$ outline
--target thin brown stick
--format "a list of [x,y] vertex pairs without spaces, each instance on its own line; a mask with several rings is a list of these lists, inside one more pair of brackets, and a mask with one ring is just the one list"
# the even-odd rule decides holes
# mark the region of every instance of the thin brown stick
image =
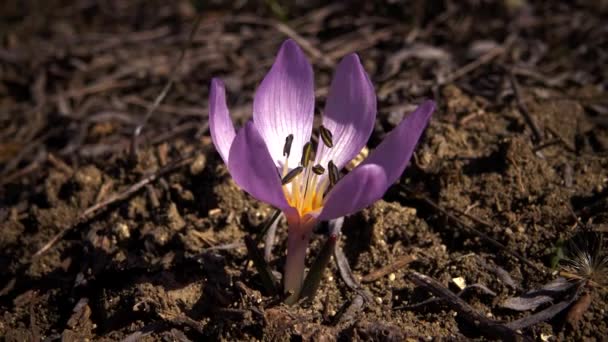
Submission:
[[[205,116],[206,112],[204,108],[200,106],[195,107],[193,106],[178,106],[166,104],[159,104],[156,109],[158,111],[178,116],[184,116],[201,117]],[[154,102],[150,102],[138,96],[130,96],[122,100],[125,104],[129,104],[145,108],[146,110],[150,110],[154,106]]]
[[137,154],[138,139],[143,129],[157,108],[165,98],[175,82],[177,78],[178,70],[186,54],[187,47],[192,43],[194,36],[200,25],[203,15],[202,11],[197,17],[194,25],[191,30],[187,44],[181,49],[180,54],[174,66],[169,79],[158,96],[149,108],[139,125],[137,125],[133,131],[131,142],[131,156],[132,160],[136,160]]
[[54,166],[66,174],[71,175],[74,171],[73,169],[62,160],[57,157],[54,154],[50,153],[47,156],[48,161]]
[[564,138],[556,131],[553,129],[549,127],[545,128],[553,135],[556,137],[556,138],[569,152],[576,153],[576,147],[574,146]]
[[0,186],[11,183],[16,180],[22,178],[40,168],[43,158],[37,158],[29,164],[23,168],[16,171],[0,179]]
[[562,142],[560,139],[556,138],[556,139],[549,140],[544,142],[545,143],[540,144],[533,148],[533,150],[535,153],[540,151],[546,148],[562,143]]
[[266,18],[260,18],[253,16],[240,15],[242,16],[236,16],[229,18],[229,21],[245,24],[263,25],[272,27],[277,31],[292,39],[297,42],[299,46],[311,56],[316,61],[324,66],[331,67],[335,66],[335,59],[333,59],[321,51],[310,41],[296,32],[296,31],[286,24],[276,20],[269,20]]
[[[455,222],[462,227],[476,235],[492,245],[504,251],[508,254],[523,262],[527,265],[542,273],[547,273],[544,269],[533,263],[517,252],[511,250],[501,243],[475,228],[471,226],[445,209],[440,206],[429,198],[421,194],[417,194],[410,190],[404,187],[402,187],[406,192],[411,193],[413,197],[418,198],[444,215],[449,219]],[[490,227],[494,227],[493,225],[456,209],[453,209],[458,213],[465,216],[478,223]]]
[[479,313],[467,303],[437,281],[432,278],[414,271],[411,271],[408,276],[414,283],[427,289],[434,295],[443,299],[450,308],[458,312],[459,316],[466,320],[470,324],[478,328],[480,333],[496,338],[513,341],[522,339],[524,337],[512,329],[498,322],[491,320]]
[[103,79],[102,81],[93,83],[93,84],[69,90],[67,92],[51,96],[50,101],[60,101],[63,97],[63,100],[71,98],[79,98],[84,96],[89,95],[106,92],[113,90],[131,87],[135,84],[135,80],[123,80],[107,79]]
[[405,255],[398,258],[395,262],[391,264],[371,272],[365,276],[361,277],[361,282],[364,283],[373,282],[391,273],[403,268],[410,263],[417,260],[419,258],[415,255]]
[[[23,147],[17,154],[17,155],[7,162],[4,167],[0,172],[0,176],[5,177],[12,171],[17,168],[20,163],[28,156],[35,155],[36,157],[35,159],[42,162],[42,160],[47,158],[46,152],[40,152],[45,150],[40,148],[48,138],[59,131],[58,127],[53,129],[48,130],[39,137],[35,139],[28,144]],[[8,183],[5,180],[4,183]]]
[[276,21],[275,21],[273,26],[280,32],[291,38],[299,44],[306,51],[310,54],[317,60],[321,61],[324,65],[328,67],[332,67],[335,65],[335,61],[325,54],[319,50],[308,40],[301,36],[294,30],[286,24]]
[[539,128],[524,102],[522,98],[521,91],[516,78],[512,71],[508,71],[508,75],[511,86],[513,90],[516,101],[517,106],[521,114],[524,118],[526,122],[532,130],[534,137],[534,142],[538,144],[543,140],[543,133]]
[[390,26],[386,28],[380,29],[368,34],[362,32],[358,32],[360,36],[359,39],[354,39],[349,41],[345,41],[336,48],[327,52],[327,56],[332,59],[336,60],[352,52],[365,50],[375,45],[379,42],[402,33],[398,32],[403,28]]
[[62,230],[52,238],[35,253],[32,258],[35,259],[39,257],[50,249],[70,231],[76,228],[81,223],[89,220],[111,205],[115,204],[128,198],[135,193],[139,191],[162,176],[178,169],[185,165],[191,163],[194,157],[190,156],[176,161],[157,171],[150,174],[120,193],[115,194],[103,201],[93,205],[82,212],[73,223],[69,224],[61,229]]
[[438,83],[439,86],[447,84],[453,82],[458,79],[466,75],[475,70],[481,66],[488,63],[494,59],[500,56],[507,51],[513,40],[511,36],[501,45],[493,48],[475,60],[467,64],[456,70],[444,78],[439,80]]

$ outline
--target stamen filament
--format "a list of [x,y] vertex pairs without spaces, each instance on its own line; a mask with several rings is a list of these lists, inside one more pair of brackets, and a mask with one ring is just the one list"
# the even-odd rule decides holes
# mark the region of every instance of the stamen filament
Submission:
[[[289,152],[291,147],[292,135],[286,137],[286,143],[284,147],[284,155],[287,157],[283,165],[282,182],[284,192],[289,204],[296,209],[300,217],[304,218],[309,213],[319,210],[323,205],[323,199],[327,192],[328,188],[337,182],[339,175],[339,171],[332,160],[329,162],[327,168],[320,164],[313,165],[314,158],[313,145],[312,140],[305,143],[302,150],[300,165],[289,171],[288,162]],[[332,133],[324,127],[320,128],[320,138],[327,147],[333,146],[332,137]],[[329,176],[324,175],[325,171],[329,171]]]
[[285,176],[288,172],[289,168],[288,170],[288,164],[289,158],[285,158],[285,161],[283,165],[282,176]]
[[304,191],[301,200],[301,206],[300,211],[302,211],[306,204],[306,200],[308,196],[308,190],[311,177],[310,176],[310,168],[306,168],[305,173],[305,180]]
[[[312,208],[312,199],[314,195],[313,195],[316,191],[317,190],[313,188],[310,192],[307,191],[304,196],[304,208]],[[317,174],[313,174],[312,178],[310,182],[311,183],[313,184],[313,186],[316,184]],[[309,182],[307,182],[307,186],[308,188],[308,184]],[[309,203],[310,201],[310,205],[308,205]]]
[[299,210],[299,205],[298,200],[300,197],[301,178],[302,174],[299,174],[296,179],[292,185],[292,197],[293,203],[290,203],[294,206]]
[[327,187],[329,180],[329,178],[328,177],[324,177],[320,184],[318,188],[319,190],[322,194],[323,195],[318,197],[321,198],[323,198],[329,191],[327,190],[331,189]]

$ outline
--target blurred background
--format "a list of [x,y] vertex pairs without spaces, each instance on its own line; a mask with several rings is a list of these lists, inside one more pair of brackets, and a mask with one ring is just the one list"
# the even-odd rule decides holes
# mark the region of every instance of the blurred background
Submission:
[[[376,85],[380,102],[381,124],[385,129],[399,121],[401,113],[423,97],[432,97],[449,105],[449,98],[440,94],[451,91],[453,82],[461,90],[500,105],[511,90],[504,75],[505,68],[529,82],[555,88],[566,85],[579,90],[596,85],[606,88],[607,35],[604,21],[608,6],[606,1],[538,2],[522,0],[487,1],[360,1],[327,3],[319,1],[54,1],[6,1],[0,5],[1,63],[2,124],[16,128],[1,133],[4,141],[20,144],[33,140],[44,131],[52,142],[49,146],[65,156],[74,156],[72,152],[93,156],[123,148],[122,136],[114,131],[132,129],[172,75],[176,81],[158,115],[153,115],[151,126],[170,120],[172,126],[185,130],[206,115],[207,89],[211,76],[223,77],[226,81],[234,116],[240,120],[247,116],[253,91],[272,62],[278,45],[288,37],[295,39],[305,50],[315,67],[320,107],[334,66],[342,56],[354,51],[359,53]],[[96,130],[96,135],[82,136],[82,121],[101,121],[100,116],[111,117],[114,124]],[[0,154],[0,161],[8,159],[17,146],[6,146]],[[467,114],[457,110],[441,113],[454,119]],[[190,40],[190,32],[200,15],[200,26]],[[107,145],[97,145],[102,134]],[[185,55],[178,65],[177,61],[185,49]]]

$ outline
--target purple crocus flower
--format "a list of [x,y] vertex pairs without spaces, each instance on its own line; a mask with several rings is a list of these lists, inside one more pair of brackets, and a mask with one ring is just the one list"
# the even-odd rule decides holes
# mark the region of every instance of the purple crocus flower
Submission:
[[284,290],[298,297],[303,281],[306,251],[314,227],[317,222],[333,219],[354,213],[376,202],[400,176],[408,163],[415,147],[435,108],[434,102],[426,101],[400,123],[364,161],[342,179],[338,179],[339,171],[360,152],[367,142],[373,129],[377,110],[374,88],[357,55],[353,53],[343,58],[337,67],[327,98],[317,150],[313,158],[311,139],[315,101],[313,71],[310,63],[294,41],[288,39],[282,45],[272,67],[258,88],[253,103],[253,119],[235,133],[225,98],[225,87],[220,79],[212,79],[209,106],[210,129],[213,142],[235,182],[250,195],[283,211],[288,221],[288,248],[284,276]]

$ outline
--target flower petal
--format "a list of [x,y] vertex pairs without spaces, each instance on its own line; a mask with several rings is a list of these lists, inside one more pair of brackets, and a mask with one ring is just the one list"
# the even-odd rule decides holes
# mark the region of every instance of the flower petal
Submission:
[[317,218],[318,221],[325,221],[348,215],[356,212],[367,206],[382,197],[386,189],[386,176],[385,172],[381,166],[372,164],[358,167],[342,179],[336,185],[329,193],[324,206]]
[[299,161],[302,153],[301,149],[310,138],[313,123],[314,107],[314,83],[312,67],[304,54],[293,40],[287,40],[282,44],[272,68],[265,77],[256,92],[253,104],[253,119],[260,134],[264,139],[273,160],[278,166],[284,162],[283,151],[286,137],[292,133],[294,137],[289,160],[290,167],[295,167]]
[[235,130],[229,114],[225,96],[225,87],[223,83],[220,79],[214,78],[211,82],[209,100],[209,126],[212,140],[218,152],[227,165],[230,147],[235,137]]
[[388,188],[399,178],[409,161],[416,145],[435,108],[435,103],[429,100],[420,105],[417,109],[399,124],[370,155],[366,160],[336,184],[327,197],[324,207],[318,217],[319,220],[328,220],[354,213],[370,205],[382,197]]
[[281,180],[279,176],[278,171],[266,147],[266,144],[251,121],[238,131],[230,149],[228,165],[228,169],[235,182],[244,190],[256,199],[270,204],[280,209],[288,210],[290,207],[286,200],[282,189]]
[[337,67],[328,95],[323,118],[323,124],[333,135],[333,147],[329,148],[319,141],[317,155],[317,162],[325,166],[331,159],[340,170],[356,156],[366,144],[373,130],[377,109],[376,98],[374,88],[357,55],[353,53],[343,58]]

